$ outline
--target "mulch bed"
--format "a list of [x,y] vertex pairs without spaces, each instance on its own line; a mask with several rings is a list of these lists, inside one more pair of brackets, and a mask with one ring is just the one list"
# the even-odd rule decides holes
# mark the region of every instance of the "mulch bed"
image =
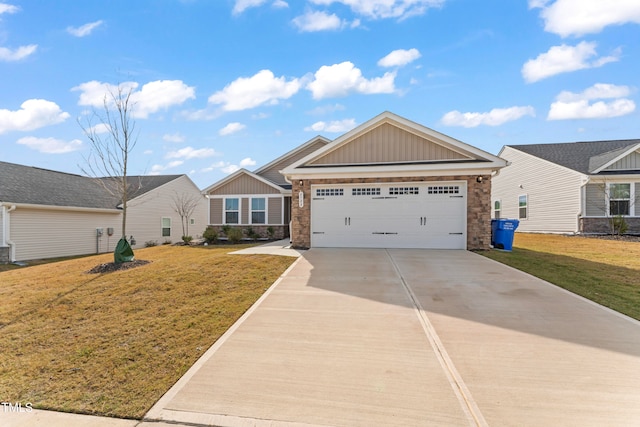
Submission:
[[108,273],[116,271],[127,270],[148,264],[152,261],[142,260],[134,260],[129,262],[115,263],[108,263],[100,264],[86,272],[89,274],[97,274]]

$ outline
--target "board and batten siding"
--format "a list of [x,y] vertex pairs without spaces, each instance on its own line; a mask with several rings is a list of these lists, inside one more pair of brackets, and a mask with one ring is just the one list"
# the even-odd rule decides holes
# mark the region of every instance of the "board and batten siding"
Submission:
[[640,154],[636,151],[624,157],[606,168],[605,170],[609,171],[632,170],[640,170]]
[[[193,219],[195,223],[188,225],[188,234],[195,238],[200,237],[207,226],[207,200],[196,186],[185,174],[184,175],[180,177],[129,201],[127,215],[127,237],[134,236],[136,243],[135,247],[144,247],[146,242],[151,241],[161,244],[166,240],[170,240],[174,243],[181,240],[183,233],[180,217],[174,208],[176,198],[182,195],[197,198],[199,202],[191,217],[187,221]],[[171,218],[171,236],[162,236],[162,218]],[[120,225],[116,230],[118,238],[121,231]]]
[[348,144],[331,151],[308,164],[312,165],[349,164],[364,164],[398,162],[435,161],[448,160],[466,160],[470,158],[448,148],[430,141],[420,136],[386,123],[356,138]]
[[5,223],[4,212],[6,208],[4,206],[0,206],[0,247],[5,246],[5,242],[4,231]]
[[326,142],[318,139],[315,143],[311,144],[293,155],[286,157],[264,169],[260,169],[257,174],[279,185],[285,185],[290,184],[285,179],[283,175],[279,173],[279,171],[312,153],[326,145]]
[[242,195],[265,194],[278,194],[281,192],[276,188],[245,174],[240,174],[238,177],[208,193],[210,195]]
[[[586,178],[583,174],[522,152],[506,145],[499,156],[510,162],[510,165],[502,169],[498,175],[492,178],[492,203],[497,200],[501,200],[501,218],[521,220],[517,231],[526,232],[573,233],[579,232],[579,223],[578,219],[581,212],[581,194],[583,182]],[[528,218],[524,219],[519,219],[519,199],[520,195],[528,195]]]
[[[121,223],[120,210],[109,213],[65,210],[36,209],[19,207],[10,213],[10,238],[15,244],[15,260],[19,261],[99,253],[113,251],[119,238],[117,231]],[[104,232],[102,238],[97,238],[96,228],[102,228]],[[106,229],[110,227],[114,228],[115,232],[113,236],[108,236]]]

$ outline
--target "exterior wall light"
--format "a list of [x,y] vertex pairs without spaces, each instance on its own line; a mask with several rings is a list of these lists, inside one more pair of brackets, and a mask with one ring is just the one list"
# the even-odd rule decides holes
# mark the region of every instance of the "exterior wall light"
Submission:
[[478,176],[476,179],[477,184],[478,183],[482,183],[483,182],[483,178],[482,176]]

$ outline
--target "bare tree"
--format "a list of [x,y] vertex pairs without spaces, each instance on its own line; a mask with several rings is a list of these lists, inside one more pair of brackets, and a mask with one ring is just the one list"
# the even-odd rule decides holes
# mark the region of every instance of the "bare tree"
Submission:
[[103,99],[103,111],[98,111],[94,109],[84,122],[77,120],[90,143],[91,152],[85,159],[86,167],[81,167],[82,172],[97,179],[108,193],[122,203],[122,222],[121,237],[126,238],[127,202],[132,194],[130,184],[127,180],[129,157],[137,142],[137,134],[135,122],[132,118],[132,112],[134,105],[131,98],[134,89],[120,84],[114,89],[110,89]]
[[175,212],[180,216],[182,228],[183,236],[189,236],[189,220],[198,205],[202,201],[201,197],[193,194],[175,192],[174,196],[172,198],[172,206]]

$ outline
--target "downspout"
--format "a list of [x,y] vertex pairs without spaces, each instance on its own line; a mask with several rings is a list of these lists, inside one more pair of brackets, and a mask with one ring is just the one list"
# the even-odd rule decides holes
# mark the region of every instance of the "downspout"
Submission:
[[577,217],[576,230],[576,234],[584,234],[580,228],[580,219],[585,217],[586,211],[586,185],[588,185],[590,181],[591,177],[587,175],[582,181],[582,184],[580,188],[580,212],[578,212]]
[[[3,226],[4,228],[3,233],[3,237],[6,243],[10,249],[10,262],[16,262],[15,255],[15,244],[10,238],[10,217],[9,213],[16,209],[16,205],[12,205],[3,212],[7,215],[3,215]],[[6,237],[9,236],[9,238]]]

